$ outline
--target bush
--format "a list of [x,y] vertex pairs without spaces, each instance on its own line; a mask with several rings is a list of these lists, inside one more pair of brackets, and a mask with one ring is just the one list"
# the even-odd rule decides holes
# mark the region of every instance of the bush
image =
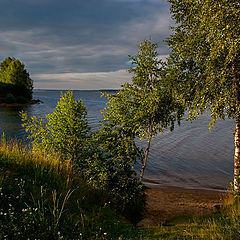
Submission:
[[91,185],[106,192],[114,209],[135,224],[140,220],[144,213],[145,201],[145,195],[143,185],[136,177],[133,169],[138,155],[138,151],[131,133],[108,124],[104,124],[102,128],[94,134],[91,133],[86,118],[86,109],[81,100],[78,101],[74,100],[73,92],[69,91],[62,95],[54,112],[46,116],[46,121],[33,117],[29,119],[25,112],[21,114],[23,121],[27,121],[22,125],[26,127],[26,131],[30,132],[29,138],[33,139],[33,149],[36,151],[42,151],[49,156],[55,157],[59,156],[63,163],[68,160],[71,160],[81,175]]
[[5,102],[8,103],[16,103],[16,98],[12,95],[14,94],[7,94],[6,99],[5,97]]
[[16,239],[20,240],[31,239],[107,239],[126,239],[121,237],[123,225],[120,218],[116,217],[109,205],[105,193],[99,190],[93,188],[87,184],[73,171],[71,163],[66,161],[63,163],[56,158],[47,158],[38,153],[34,153],[17,145],[8,145],[4,139],[0,148],[0,239]]
[[132,176],[128,177],[124,173],[120,174],[116,175],[110,180],[108,188],[110,193],[113,200],[114,208],[115,209],[124,216],[132,223],[135,225],[144,217],[146,204],[146,199],[145,188],[141,182],[137,178]]
[[113,207],[116,211],[124,216],[134,224],[141,220],[144,215],[146,202],[145,188],[136,175],[134,168],[135,163],[140,151],[135,144],[134,139],[131,133],[121,128],[117,128],[113,125],[104,122],[102,126],[95,134],[92,141],[93,145],[94,153],[88,163],[88,167],[86,175],[86,180],[96,186],[105,189],[109,195],[112,202]]
[[17,103],[21,103],[24,104],[29,102],[30,101],[26,98],[22,96],[18,96],[20,97],[16,97],[16,101]]
[[83,104],[81,100],[74,100],[73,92],[69,90],[66,94],[62,94],[60,99],[54,112],[46,116],[46,122],[42,119],[38,119],[37,117],[33,117],[29,120],[26,113],[21,113],[22,121],[26,121],[23,125],[30,134],[28,138],[33,139],[33,149],[43,151],[47,154],[53,156],[59,155],[62,161],[68,160],[72,160],[79,168],[84,168],[85,162],[88,155],[88,149],[90,129],[87,121],[86,114],[87,116],[86,108]]

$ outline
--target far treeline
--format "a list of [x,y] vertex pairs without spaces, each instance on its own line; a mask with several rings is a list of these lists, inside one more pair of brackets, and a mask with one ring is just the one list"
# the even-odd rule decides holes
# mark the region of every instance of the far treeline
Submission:
[[0,104],[1,102],[8,103],[27,103],[32,99],[33,83],[33,82],[28,72],[25,68],[25,66],[22,62],[17,59],[9,57],[4,60],[4,61],[0,63]]

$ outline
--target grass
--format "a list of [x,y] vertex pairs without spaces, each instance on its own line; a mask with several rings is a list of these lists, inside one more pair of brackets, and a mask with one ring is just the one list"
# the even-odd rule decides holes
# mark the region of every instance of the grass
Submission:
[[223,205],[218,212],[210,216],[194,217],[180,216],[174,219],[170,222],[169,226],[163,226],[159,228],[151,229],[143,229],[142,236],[141,240],[156,240],[154,239],[163,240],[200,240],[236,240],[240,239],[240,203],[239,199],[234,199],[231,193],[228,193],[225,198]]
[[196,218],[194,219],[190,218],[188,223],[180,223],[170,227],[163,227],[149,230],[145,230],[145,236],[141,239],[157,239],[180,240],[196,239],[201,240],[234,240],[240,239],[239,230],[239,222],[236,224],[234,220],[229,219],[224,216],[218,215],[209,217],[201,218]]
[[3,141],[0,148],[0,239],[87,239],[138,239],[138,231],[130,225],[125,223],[121,217],[116,215],[115,211],[111,206],[111,200],[105,192],[94,188],[84,182],[75,171],[71,163],[67,161],[63,163],[57,158],[51,158],[44,157],[42,153],[33,152],[15,143],[11,144],[7,144]]
[[74,170],[74,166],[68,161],[62,162],[57,158],[50,158],[46,157],[41,153],[33,152],[17,143],[7,144],[3,140],[0,147],[0,239],[65,239],[108,239],[119,240],[130,239],[151,240],[155,239],[180,240],[196,239],[217,240],[240,239],[240,206],[239,201],[235,201],[230,193],[228,196],[222,208],[215,215],[195,218],[191,217],[178,217],[171,221],[172,226],[163,226],[159,228],[151,229],[138,229],[127,223],[118,215],[112,205],[108,194],[85,183]]

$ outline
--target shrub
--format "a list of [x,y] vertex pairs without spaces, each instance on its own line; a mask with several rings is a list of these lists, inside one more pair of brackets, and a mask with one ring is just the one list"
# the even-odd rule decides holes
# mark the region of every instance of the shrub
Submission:
[[144,215],[146,200],[145,189],[143,185],[137,177],[134,168],[135,163],[140,151],[135,144],[133,136],[130,132],[121,128],[117,128],[112,125],[104,122],[102,126],[95,134],[92,141],[93,143],[94,153],[92,157],[88,162],[89,166],[87,170],[86,178],[93,184],[98,187],[105,189],[109,195],[114,209],[119,213],[123,215],[135,225]]
[[93,188],[79,177],[79,175],[73,171],[72,166],[69,161],[62,162],[57,158],[51,158],[43,157],[41,154],[32,152],[15,144],[11,146],[3,139],[0,150],[0,239],[54,239],[118,239],[122,236],[121,229],[123,224],[111,209],[104,192]]
[[81,100],[75,101],[72,90],[66,93],[61,95],[61,97],[54,112],[46,116],[46,121],[43,120],[36,117],[31,117],[29,120],[26,113],[21,113],[22,121],[26,122],[22,125],[26,127],[26,131],[30,133],[29,138],[34,140],[32,141],[34,151],[35,150],[39,150],[43,151],[47,154],[53,156],[59,155],[62,161],[68,160],[72,160],[78,167],[83,168],[85,164],[85,160],[88,155],[88,149],[90,129],[88,125],[86,117],[87,113],[86,108],[83,104]]
[[16,96],[16,101],[17,103],[21,103],[24,104],[29,102],[30,101],[26,98],[22,96],[18,96],[17,98]]
[[12,95],[14,94],[7,94],[6,99],[5,97],[5,102],[8,103],[15,103],[16,102],[16,98]]
[[75,102],[72,90],[62,95],[61,98],[54,112],[46,116],[46,121],[33,117],[29,119],[25,112],[21,114],[23,121],[27,121],[23,124],[26,128],[26,131],[30,132],[29,138],[33,139],[33,147],[34,151],[42,151],[49,156],[59,156],[63,163],[68,160],[72,161],[81,175],[89,183],[98,189],[104,190],[108,195],[113,208],[119,213],[122,214],[134,223],[138,222],[143,215],[145,204],[145,195],[143,185],[136,177],[133,168],[137,158],[139,151],[135,144],[132,133],[120,128],[115,128],[114,125],[104,124],[102,128],[94,134],[91,133],[86,118],[86,109],[81,100]]

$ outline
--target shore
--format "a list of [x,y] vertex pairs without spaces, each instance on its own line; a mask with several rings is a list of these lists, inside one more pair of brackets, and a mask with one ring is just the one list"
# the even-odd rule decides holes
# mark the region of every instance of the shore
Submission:
[[30,105],[42,103],[41,102],[38,98],[37,100],[32,100],[28,103],[0,103],[0,107],[21,107]]
[[147,228],[158,227],[162,225],[171,225],[171,221],[175,218],[182,216],[200,216],[209,215],[213,213],[218,211],[219,207],[223,204],[223,200],[227,192],[210,190],[194,189],[189,189],[173,187],[169,187],[167,188],[152,188],[146,190],[147,198],[147,205],[146,214],[144,219],[138,223],[138,227],[143,227]]

